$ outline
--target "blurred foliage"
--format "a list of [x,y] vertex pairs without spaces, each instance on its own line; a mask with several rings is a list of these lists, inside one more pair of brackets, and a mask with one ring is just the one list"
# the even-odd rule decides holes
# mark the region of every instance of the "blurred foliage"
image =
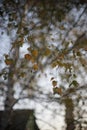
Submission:
[[[0,71],[1,81],[5,82],[1,79],[7,80],[6,81],[8,89],[7,93],[8,91],[7,97],[9,94],[13,97],[13,91],[10,89],[13,89],[14,83],[18,82],[22,88],[23,91],[19,94],[23,94],[24,89],[31,89],[32,87],[32,91],[36,89],[34,85],[34,80],[38,72],[40,73],[44,72],[45,68],[48,67],[52,69],[57,68],[59,71],[58,75],[59,75],[61,80],[61,84],[56,83],[59,82],[52,76],[51,80],[53,88],[53,93],[59,95],[61,99],[65,98],[64,103],[67,109],[67,111],[70,106],[69,112],[73,104],[73,95],[77,96],[75,99],[79,96],[78,100],[83,99],[78,92],[80,85],[77,80],[80,75],[83,81],[86,74],[83,75],[84,72],[87,73],[87,53],[86,55],[87,48],[87,44],[86,30],[81,28],[82,26],[86,27],[87,21],[81,20],[81,18],[87,16],[87,1],[77,0],[43,0],[45,1],[39,0],[30,0],[32,1],[26,0],[3,0],[0,4],[0,16],[2,33],[0,34],[4,35],[3,30],[7,33],[11,40],[11,44],[9,54],[5,54],[4,56],[5,67]],[[74,14],[72,14],[73,8],[78,11],[82,8],[83,9],[80,13],[76,21]],[[26,52],[22,57],[21,48],[25,45],[27,46]],[[71,99],[66,99],[66,95],[72,97]],[[33,93],[29,90],[29,97]],[[12,100],[11,108],[15,104]],[[7,83],[12,80],[11,84]],[[71,110],[72,114],[74,110]],[[9,85],[12,87],[8,87]],[[36,80],[35,84],[36,86]],[[78,28],[79,25],[79,30]],[[15,35],[14,33],[15,30]],[[68,103],[68,108],[67,106]]]

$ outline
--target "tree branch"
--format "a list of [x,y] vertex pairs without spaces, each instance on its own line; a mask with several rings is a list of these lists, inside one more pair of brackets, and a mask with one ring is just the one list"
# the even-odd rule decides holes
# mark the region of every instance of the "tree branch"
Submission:
[[64,43],[66,39],[66,38],[72,30],[75,26],[76,27],[79,21],[85,12],[87,8],[87,6],[85,6],[84,10],[82,12],[79,16],[77,20],[72,26],[66,33],[64,39],[63,39],[61,44],[65,44]]

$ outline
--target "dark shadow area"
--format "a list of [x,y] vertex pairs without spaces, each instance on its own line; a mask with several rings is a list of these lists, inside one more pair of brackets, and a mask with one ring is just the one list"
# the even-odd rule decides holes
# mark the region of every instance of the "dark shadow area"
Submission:
[[[11,113],[8,111],[0,111],[0,130],[39,130],[39,129],[35,121],[34,112],[33,110],[14,110],[16,111],[12,111]],[[6,128],[4,128],[6,120],[6,115],[8,115],[9,113],[9,118],[7,122],[9,123],[6,125]],[[27,125],[28,122],[29,125]],[[33,124],[33,128],[32,126]],[[29,127],[31,128],[28,128]]]

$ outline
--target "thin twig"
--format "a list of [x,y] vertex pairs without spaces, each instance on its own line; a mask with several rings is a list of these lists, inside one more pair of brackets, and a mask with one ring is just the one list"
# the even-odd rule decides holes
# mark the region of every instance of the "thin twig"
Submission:
[[79,21],[85,12],[87,8],[87,5],[79,16],[77,20],[72,26],[66,33],[64,39],[63,39],[61,44],[65,44],[64,43],[66,39],[66,38],[72,30],[75,26],[76,27]]

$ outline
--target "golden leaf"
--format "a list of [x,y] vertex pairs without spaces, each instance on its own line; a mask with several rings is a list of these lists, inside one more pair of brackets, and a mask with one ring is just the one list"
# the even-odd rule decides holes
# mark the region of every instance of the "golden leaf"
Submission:
[[25,54],[24,56],[26,60],[31,60],[31,55],[29,54]]
[[38,70],[38,66],[39,65],[35,64],[34,63],[33,68],[35,71]]
[[57,84],[57,81],[53,80],[52,83],[52,84],[54,88]]
[[57,92],[60,96],[62,94],[62,90],[63,89],[59,88],[58,87]]
[[62,93],[62,89],[57,87],[54,87],[53,90],[54,94],[58,94],[61,95]]
[[13,60],[11,59],[5,59],[6,66],[7,65],[11,65],[13,62]]
[[37,50],[33,50],[32,52],[32,56],[37,57],[38,55],[38,51]]
[[35,63],[35,58],[32,57],[31,60],[32,63]]

